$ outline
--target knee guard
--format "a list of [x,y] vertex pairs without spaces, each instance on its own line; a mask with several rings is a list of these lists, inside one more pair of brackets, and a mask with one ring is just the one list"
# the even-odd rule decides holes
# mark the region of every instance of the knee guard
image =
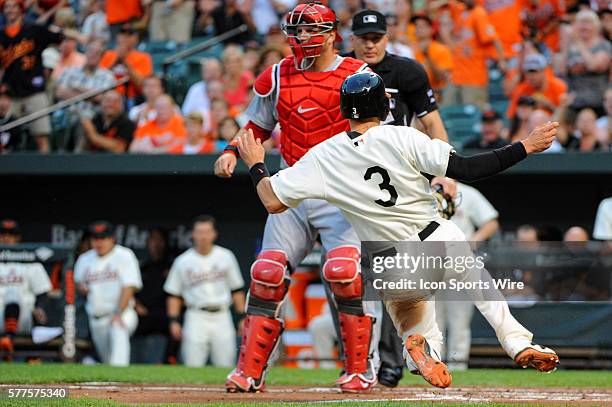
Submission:
[[18,325],[20,310],[19,304],[15,303],[6,304],[4,312],[4,332],[9,335],[15,334],[18,329]]
[[353,246],[340,246],[329,251],[326,256],[326,261],[323,267],[323,276],[329,283],[338,307],[339,312],[362,316],[363,315],[362,296],[362,282],[360,270],[360,253],[358,248]]
[[280,307],[287,293],[290,281],[287,272],[288,268],[286,255],[283,251],[277,250],[267,250],[261,252],[251,267],[250,273],[251,279],[247,309],[247,313],[251,315],[259,315],[271,318],[277,318]]

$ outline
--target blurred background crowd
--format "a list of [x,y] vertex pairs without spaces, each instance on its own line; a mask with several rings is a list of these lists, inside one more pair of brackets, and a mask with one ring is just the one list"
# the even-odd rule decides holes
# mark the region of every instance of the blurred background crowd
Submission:
[[[258,74],[291,53],[280,27],[284,14],[297,3],[293,0],[4,0],[1,7],[2,86],[0,90],[0,125],[87,92],[111,87],[116,79],[127,78],[127,82],[113,90],[53,112],[30,123],[0,133],[0,152],[29,151],[202,154],[220,152],[246,121],[244,113],[252,95],[252,83]],[[558,141],[549,151],[611,151],[612,115],[611,63],[612,5],[608,0],[369,0],[330,0],[330,4],[337,12],[344,42],[339,45],[339,53],[351,51],[351,17],[363,8],[375,8],[387,16],[389,52],[417,60],[425,66],[451,141],[458,148],[489,149],[523,138],[533,127],[552,119],[563,123]],[[168,66],[164,59],[245,24],[248,29],[205,51]],[[269,150],[278,149],[278,131],[266,144]],[[34,38],[34,46],[25,47],[22,38]]]

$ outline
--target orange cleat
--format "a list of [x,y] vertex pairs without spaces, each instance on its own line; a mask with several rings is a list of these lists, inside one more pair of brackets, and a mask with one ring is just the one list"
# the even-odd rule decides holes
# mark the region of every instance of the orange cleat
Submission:
[[7,362],[11,362],[13,358],[14,348],[11,338],[7,336],[3,336],[5,337],[0,338],[0,354],[2,354],[2,356],[3,360]]
[[518,353],[514,359],[519,366],[526,368],[530,366],[541,372],[549,373],[555,371],[560,362],[559,358],[553,350],[549,348],[534,344],[531,345]]
[[445,364],[435,359],[430,355],[429,346],[426,340],[422,335],[415,334],[408,337],[406,341],[406,349],[408,353],[418,370],[418,372],[427,382],[436,387],[445,388],[451,384],[452,378]]

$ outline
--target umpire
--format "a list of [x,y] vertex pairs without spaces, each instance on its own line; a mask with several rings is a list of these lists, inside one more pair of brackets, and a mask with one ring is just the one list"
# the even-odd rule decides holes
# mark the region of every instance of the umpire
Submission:
[[[425,70],[421,64],[417,61],[388,53],[386,49],[389,40],[385,15],[375,10],[362,10],[353,17],[351,41],[354,51],[348,54],[367,63],[371,69],[382,77],[387,91],[391,96],[390,102],[391,114],[383,123],[397,125],[414,125],[432,138],[448,141],[448,137],[439,113],[435,97]],[[404,365],[402,343],[386,310],[384,308],[379,347],[381,363],[379,374],[379,382],[388,387],[396,387],[403,376]]]
[[[359,12],[353,17],[351,41],[354,51],[348,54],[367,63],[371,69],[382,77],[385,84],[387,93],[391,95],[390,103],[392,118],[388,118],[384,123],[396,125],[414,125],[432,138],[438,138],[444,141],[448,141],[448,137],[439,113],[436,100],[425,70],[421,64],[415,60],[402,57],[386,52],[389,40],[385,15],[375,10],[364,10]],[[416,124],[412,121],[416,118]]]

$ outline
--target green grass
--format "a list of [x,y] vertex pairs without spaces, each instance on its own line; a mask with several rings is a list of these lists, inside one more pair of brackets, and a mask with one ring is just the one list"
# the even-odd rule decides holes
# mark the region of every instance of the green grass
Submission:
[[[229,369],[208,367],[204,368],[189,368],[182,366],[166,366],[138,365],[127,367],[114,367],[102,365],[52,364],[33,365],[23,364],[0,364],[0,383],[30,384],[43,383],[71,383],[91,381],[105,381],[139,383],[186,384],[211,384],[222,385]],[[457,372],[453,374],[453,386],[510,386],[533,387],[612,387],[609,371],[576,371],[560,370],[550,374],[542,374],[534,370],[512,369],[472,369],[465,372]],[[267,382],[270,385],[299,385],[326,386],[331,385],[338,376],[338,370],[318,369],[314,370],[278,368],[271,369]],[[407,374],[401,383],[405,385],[426,385],[420,377]]]

